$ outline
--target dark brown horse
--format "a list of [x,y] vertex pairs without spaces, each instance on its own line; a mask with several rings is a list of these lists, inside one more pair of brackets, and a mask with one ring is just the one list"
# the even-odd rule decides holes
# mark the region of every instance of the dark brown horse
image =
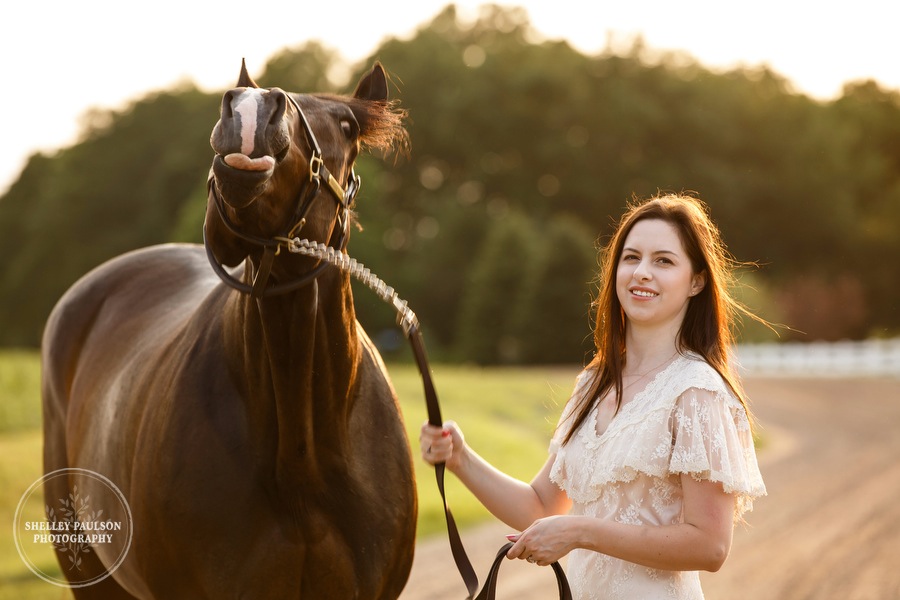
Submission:
[[[237,88],[227,92],[210,142],[216,154],[211,171],[205,229],[206,246],[162,245],[121,256],[95,269],[66,292],[48,320],[43,345],[45,472],[77,467],[104,475],[122,491],[133,512],[133,542],[122,564],[103,582],[73,590],[77,598],[246,599],[397,598],[407,579],[413,555],[416,507],[411,455],[394,393],[376,349],[356,321],[348,276],[331,266],[283,251],[286,238],[297,236],[344,247],[357,183],[352,167],[361,147],[388,149],[404,142],[403,111],[388,101],[385,73],[378,63],[359,83],[353,97],[291,94],[276,88],[260,89],[242,69]],[[80,579],[108,570],[114,559],[102,545],[83,557]],[[64,478],[54,478],[45,490],[48,503],[71,492]],[[86,482],[80,493],[102,493]]]

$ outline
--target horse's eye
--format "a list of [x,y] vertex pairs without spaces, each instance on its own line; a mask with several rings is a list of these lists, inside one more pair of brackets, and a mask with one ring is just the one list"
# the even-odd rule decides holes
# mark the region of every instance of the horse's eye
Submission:
[[348,139],[350,139],[358,135],[358,130],[357,125],[353,122],[349,120],[342,120],[340,123],[341,130]]

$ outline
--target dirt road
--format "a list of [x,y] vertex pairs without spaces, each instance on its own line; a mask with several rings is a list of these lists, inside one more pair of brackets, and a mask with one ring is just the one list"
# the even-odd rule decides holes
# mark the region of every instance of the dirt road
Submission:
[[[758,456],[769,493],[747,517],[748,526],[738,526],[729,560],[719,573],[701,575],[707,600],[900,600],[900,379],[767,379],[755,378],[745,382],[766,441]],[[410,580],[400,600],[462,600],[466,594],[443,536],[419,544]],[[522,600],[547,600],[557,597],[552,571],[512,560],[502,567],[498,598]],[[481,581],[508,529],[498,523],[463,532],[465,546]]]

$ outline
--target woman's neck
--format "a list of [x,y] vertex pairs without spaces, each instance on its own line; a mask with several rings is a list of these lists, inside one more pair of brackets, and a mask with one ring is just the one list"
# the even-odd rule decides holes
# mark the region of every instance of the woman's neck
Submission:
[[629,375],[655,369],[665,365],[678,354],[677,340],[675,333],[662,332],[658,330],[649,331],[627,327],[626,332],[626,361],[623,375]]

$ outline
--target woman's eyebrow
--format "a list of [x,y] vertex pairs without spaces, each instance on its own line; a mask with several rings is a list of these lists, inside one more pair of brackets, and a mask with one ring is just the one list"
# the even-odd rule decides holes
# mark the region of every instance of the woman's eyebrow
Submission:
[[[650,253],[656,255],[662,254],[666,254],[675,256],[679,256],[677,252],[663,249],[664,250],[656,250]],[[623,248],[623,252],[631,252],[640,254],[640,251],[636,249],[628,247]]]

